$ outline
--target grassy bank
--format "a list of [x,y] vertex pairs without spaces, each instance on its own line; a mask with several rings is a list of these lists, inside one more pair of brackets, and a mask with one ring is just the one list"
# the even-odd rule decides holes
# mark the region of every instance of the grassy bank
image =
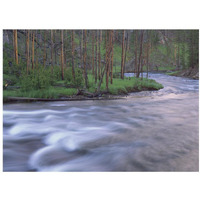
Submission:
[[[3,98],[5,103],[9,97],[17,97],[36,98],[55,99],[65,97],[72,97],[72,98],[77,96],[78,90],[77,88],[67,88],[64,83],[64,81],[58,81],[55,85],[45,89],[32,90],[28,91],[22,91],[21,88],[15,89],[17,88],[10,88],[4,89],[3,94]],[[108,95],[122,95],[127,94],[131,92],[133,92],[145,90],[158,90],[162,88],[163,88],[163,86],[155,81],[150,79],[145,79],[144,77],[142,81],[140,78],[130,77],[129,78],[125,78],[124,80],[118,78],[114,78],[113,80],[113,84],[109,84],[109,89],[110,90],[106,91],[106,81],[104,80],[101,86],[100,91],[103,95],[103,96]],[[94,81],[92,75],[88,76],[89,83],[89,87],[86,91],[92,94],[96,93],[97,84],[95,86]]]

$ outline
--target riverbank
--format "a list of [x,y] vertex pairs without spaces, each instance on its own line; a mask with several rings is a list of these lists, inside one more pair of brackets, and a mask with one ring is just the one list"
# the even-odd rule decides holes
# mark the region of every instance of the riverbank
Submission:
[[166,73],[167,74],[173,76],[184,77],[193,79],[198,80],[199,80],[199,68],[188,68],[190,69],[180,70],[182,71],[177,71]]
[[156,82],[155,80],[143,78],[143,79],[133,77],[129,77],[124,80],[118,79],[114,79],[115,84],[110,84],[108,89],[110,90],[106,91],[105,81],[103,84],[99,92],[97,92],[96,88],[92,85],[87,89],[66,88],[66,86],[62,85],[51,87],[47,89],[43,90],[34,90],[26,92],[21,91],[21,89],[17,88],[5,89],[3,93],[3,103],[20,101],[21,102],[44,101],[70,101],[93,100],[111,100],[123,98],[132,92],[136,92],[152,90],[158,90],[163,88],[163,85]]

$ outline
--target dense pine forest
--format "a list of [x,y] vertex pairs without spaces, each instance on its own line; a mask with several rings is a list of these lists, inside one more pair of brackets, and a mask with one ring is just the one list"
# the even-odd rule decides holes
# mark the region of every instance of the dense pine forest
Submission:
[[[48,99],[68,98],[77,97],[97,98],[112,95],[124,95],[130,92],[146,90],[157,90],[164,87],[155,81],[149,78],[149,72],[162,72],[171,75],[183,75],[198,79],[199,57],[199,30],[3,30],[3,76],[4,102],[11,97],[39,98]],[[125,77],[126,72],[133,72],[135,77]]]

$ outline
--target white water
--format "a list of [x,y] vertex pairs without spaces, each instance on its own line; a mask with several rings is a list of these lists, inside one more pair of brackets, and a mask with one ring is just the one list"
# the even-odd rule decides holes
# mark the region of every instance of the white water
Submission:
[[[198,171],[198,159],[199,155],[198,148],[198,115],[198,103],[199,81],[177,77],[172,77],[161,74],[150,74],[151,77],[164,85],[164,89],[157,91],[146,91],[138,93],[133,93],[123,100],[67,102],[26,103],[4,104],[4,131],[3,140],[4,150],[3,163],[4,171]],[[125,74],[129,76],[132,74]]]

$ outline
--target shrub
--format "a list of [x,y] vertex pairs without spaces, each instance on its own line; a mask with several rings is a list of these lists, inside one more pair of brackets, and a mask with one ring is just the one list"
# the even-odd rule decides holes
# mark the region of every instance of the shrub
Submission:
[[72,69],[71,67],[69,68],[65,71],[65,82],[66,86],[70,86],[78,88],[83,86],[83,75],[82,75],[83,73],[81,69],[79,68],[75,68],[75,81],[73,78],[72,73]]
[[39,67],[39,70],[35,71],[34,70],[30,70],[29,74],[27,76],[26,71],[23,71],[21,77],[20,76],[21,90],[24,91],[28,91],[32,90],[45,89],[49,88],[50,85],[54,82],[54,78],[53,78],[50,70],[48,69],[42,68],[44,67]]

